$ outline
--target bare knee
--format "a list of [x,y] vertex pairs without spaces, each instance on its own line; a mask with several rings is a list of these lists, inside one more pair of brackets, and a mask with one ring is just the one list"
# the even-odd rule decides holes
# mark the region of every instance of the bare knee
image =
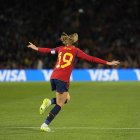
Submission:
[[65,92],[61,94],[59,93],[56,94],[56,101],[58,105],[62,107],[65,103],[66,99],[67,101],[67,96],[68,94],[69,93]]
[[61,107],[63,107],[65,103],[59,100],[55,101],[57,102],[57,106],[58,105]]
[[68,94],[67,98],[67,102],[71,101],[70,100],[70,95]]

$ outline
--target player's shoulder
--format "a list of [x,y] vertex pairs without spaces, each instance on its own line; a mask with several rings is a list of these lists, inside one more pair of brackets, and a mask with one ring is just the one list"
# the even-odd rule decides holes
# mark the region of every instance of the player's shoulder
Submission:
[[58,46],[54,48],[56,51],[60,51],[58,50],[63,49],[64,46]]
[[77,47],[75,47],[75,48],[77,52],[81,51],[82,50]]

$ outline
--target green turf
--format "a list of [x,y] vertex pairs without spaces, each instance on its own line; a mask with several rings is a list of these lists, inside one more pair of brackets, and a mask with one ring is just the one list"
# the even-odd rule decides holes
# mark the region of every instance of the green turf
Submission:
[[55,131],[50,133],[40,132],[39,129],[40,125],[42,124],[46,117],[48,112],[52,107],[43,115],[39,115],[39,107],[45,97],[53,98],[55,94],[50,91],[50,84],[41,82],[39,83],[0,83],[0,140],[139,140],[140,138],[140,82],[97,82],[99,83],[89,82],[85,83],[83,82],[75,83],[71,83],[70,90],[71,102],[66,105],[55,119],[50,126]]

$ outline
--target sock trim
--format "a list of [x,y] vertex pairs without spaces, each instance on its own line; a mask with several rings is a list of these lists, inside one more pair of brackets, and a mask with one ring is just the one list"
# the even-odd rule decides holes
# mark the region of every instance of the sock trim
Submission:
[[56,116],[51,112],[48,114],[50,114],[54,117]]

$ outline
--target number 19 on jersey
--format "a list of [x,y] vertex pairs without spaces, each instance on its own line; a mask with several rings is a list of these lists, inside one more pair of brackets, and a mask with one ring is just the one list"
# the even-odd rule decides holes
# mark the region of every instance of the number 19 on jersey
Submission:
[[65,68],[71,65],[73,58],[73,54],[67,52],[63,54],[65,55],[62,55],[62,52],[59,52],[58,57],[58,65],[57,63],[56,68]]

